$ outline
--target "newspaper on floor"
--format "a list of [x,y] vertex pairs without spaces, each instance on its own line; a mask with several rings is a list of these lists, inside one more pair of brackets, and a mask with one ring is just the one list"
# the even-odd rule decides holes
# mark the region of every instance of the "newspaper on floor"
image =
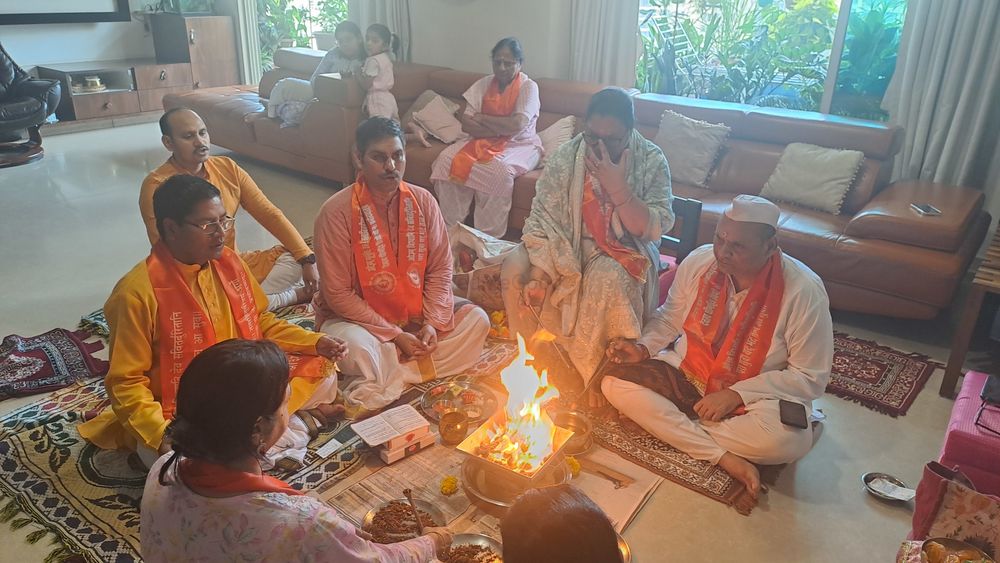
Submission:
[[[462,491],[447,497],[440,492],[440,482],[446,475],[461,477],[461,466],[466,457],[454,449],[437,444],[420,453],[389,466],[370,465],[344,481],[322,492],[313,492],[314,496],[334,507],[350,521],[359,524],[369,510],[383,502],[402,498],[402,489],[412,488],[414,497],[428,501],[441,509],[453,531],[457,533],[480,533],[500,540],[500,520],[473,505]],[[604,510],[618,532],[624,531],[664,478],[603,448],[596,446],[583,456],[629,477],[632,481],[627,486],[616,489],[614,483],[605,477],[584,471],[570,481]]]

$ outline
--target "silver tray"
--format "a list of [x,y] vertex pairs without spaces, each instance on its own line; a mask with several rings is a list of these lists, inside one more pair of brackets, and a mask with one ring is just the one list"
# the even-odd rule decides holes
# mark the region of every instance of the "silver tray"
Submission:
[[[472,501],[477,500],[500,509],[507,509],[525,489],[518,481],[511,479],[505,479],[501,480],[492,478],[495,474],[491,472],[491,462],[470,457],[463,463],[461,485]],[[566,483],[571,480],[571,472],[564,459],[560,459],[545,469],[537,476],[537,482],[532,486],[541,487]]]
[[481,534],[464,533],[462,534],[457,534],[453,537],[452,546],[471,545],[477,545],[482,547],[489,548],[500,557],[498,561],[502,562],[502,546],[500,542],[488,536]]
[[471,392],[475,394],[477,398],[475,403],[470,403],[466,405],[469,409],[466,413],[469,419],[470,427],[485,420],[495,412],[499,404],[497,396],[491,389],[483,385],[469,381],[449,381],[440,383],[426,391],[421,398],[420,403],[421,410],[434,422],[438,422],[440,418],[440,413],[434,409],[435,404],[448,400],[452,400],[463,403],[462,393]]
[[[414,503],[418,509],[428,513],[434,521],[436,526],[440,527],[446,525],[447,521],[443,512],[435,505],[427,501],[415,498]],[[374,517],[379,510],[387,506],[394,501],[402,502],[404,504],[408,504],[407,499],[402,498],[391,501],[382,502],[367,512],[362,521],[361,526],[362,530],[368,532],[373,522]]]
[[878,478],[882,478],[891,483],[900,487],[906,488],[910,488],[905,482],[889,474],[878,472],[869,472],[862,475],[862,482],[866,491],[873,496],[880,499],[893,502],[907,502],[900,499],[886,495],[878,491],[871,486],[871,482]]
[[617,537],[618,547],[620,552],[622,556],[623,563],[631,563],[632,557],[630,546],[621,534],[616,533]]

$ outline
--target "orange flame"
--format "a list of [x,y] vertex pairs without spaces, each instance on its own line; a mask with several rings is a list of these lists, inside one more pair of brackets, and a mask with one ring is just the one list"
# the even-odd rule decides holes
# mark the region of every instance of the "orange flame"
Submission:
[[553,453],[554,438],[557,428],[542,407],[548,401],[559,396],[558,390],[547,382],[547,370],[539,372],[528,364],[535,359],[526,351],[524,339],[518,334],[519,354],[509,366],[501,371],[501,380],[509,394],[503,418],[499,418],[487,434],[488,438],[482,441],[476,448],[477,455],[515,471],[529,476],[536,472]]

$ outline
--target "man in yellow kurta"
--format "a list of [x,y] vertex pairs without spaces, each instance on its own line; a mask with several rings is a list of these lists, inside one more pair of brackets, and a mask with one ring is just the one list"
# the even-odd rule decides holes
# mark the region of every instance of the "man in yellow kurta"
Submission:
[[[289,354],[293,368],[289,412],[330,404],[336,397],[336,377],[333,363],[322,359],[337,360],[347,351],[342,341],[281,320],[267,311],[267,301],[245,262],[225,245],[225,234],[234,224],[222,203],[219,190],[206,181],[190,175],[177,175],[167,180],[158,190],[153,201],[160,241],[153,248],[150,256],[131,270],[116,285],[104,308],[110,327],[110,367],[104,382],[112,405],[96,418],[79,426],[80,435],[104,449],[135,449],[147,466],[170,447],[163,434],[172,415],[177,382],[188,362],[199,352],[218,341],[234,338],[264,338],[274,341]],[[284,448],[302,449],[305,443],[288,444]]]
[[[228,157],[209,155],[210,137],[205,124],[198,114],[187,108],[173,108],[164,113],[159,122],[164,147],[171,152],[170,158],[146,176],[140,190],[139,206],[151,245],[160,239],[153,210],[153,193],[169,178],[178,174],[189,174],[203,178],[220,190],[222,203],[230,217],[234,217],[241,206],[259,223],[281,243],[273,248],[243,253],[242,257],[265,292],[271,311],[283,306],[307,301],[318,289],[319,277],[315,257],[300,234],[285,216],[264,194],[245,170]],[[235,228],[226,233],[225,244],[236,252]]]

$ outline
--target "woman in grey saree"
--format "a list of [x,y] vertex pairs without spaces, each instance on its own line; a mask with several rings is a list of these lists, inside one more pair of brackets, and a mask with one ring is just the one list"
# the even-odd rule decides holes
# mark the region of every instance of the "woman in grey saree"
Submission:
[[644,321],[655,310],[657,299],[660,237],[671,229],[673,221],[669,167],[661,149],[635,131],[632,100],[622,89],[608,88],[594,95],[588,107],[585,130],[550,155],[536,188],[536,195],[522,233],[523,244],[505,260],[502,274],[504,299],[511,330],[529,339],[541,328],[556,336],[556,342],[567,354],[586,385],[594,375],[610,339],[616,338],[639,338]]

